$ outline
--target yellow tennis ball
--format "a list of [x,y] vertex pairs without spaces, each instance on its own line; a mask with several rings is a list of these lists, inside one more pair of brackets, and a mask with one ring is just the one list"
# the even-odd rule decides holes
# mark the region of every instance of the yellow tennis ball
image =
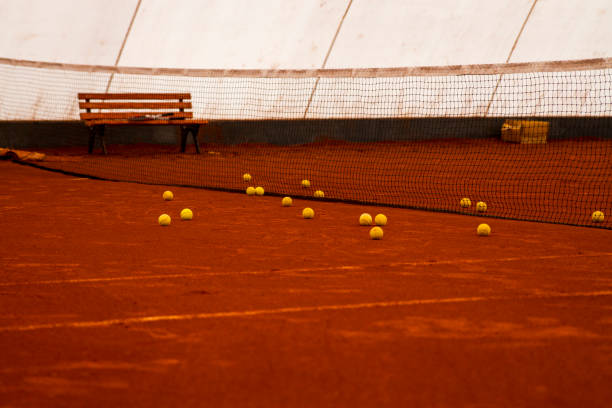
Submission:
[[169,201],[173,200],[173,193],[170,191],[165,191],[163,194],[163,199],[167,201]]
[[592,215],[592,221],[595,223],[603,222],[605,218],[604,213],[601,211],[594,211]]
[[306,179],[303,179],[301,183],[302,187],[306,188],[310,187],[310,181]]
[[314,197],[319,198],[323,198],[324,196],[324,192],[322,190],[318,190],[314,192]]
[[186,208],[180,212],[180,218],[183,220],[192,220],[193,216],[193,212],[190,209]]
[[485,202],[479,201],[476,206],[477,210],[477,211],[481,212],[485,212],[487,209],[487,204]]
[[489,236],[491,232],[491,229],[489,225],[487,224],[479,224],[477,228],[477,234],[480,236]]
[[359,224],[362,226],[368,226],[372,224],[372,219],[371,215],[367,213],[364,213],[360,215],[359,220]]
[[256,189],[254,187],[250,186],[248,188],[247,186],[246,193],[248,195],[255,195],[256,191]]
[[383,238],[383,229],[377,226],[372,228],[371,227],[369,234],[370,234],[370,238],[374,240],[379,240]]
[[250,174],[249,173],[245,173],[244,175],[243,173],[243,179],[246,183],[247,182],[251,181],[252,178]]
[[463,208],[469,208],[471,205],[471,200],[468,198],[462,198],[460,202],[460,206]]
[[383,226],[387,224],[387,217],[383,214],[377,214],[375,217],[374,221],[376,225],[381,226]]
[[302,214],[303,218],[308,219],[312,219],[314,216],[314,210],[311,208],[304,208],[302,212]]
[[281,202],[283,207],[288,207],[292,206],[292,201],[291,197],[284,197]]
[[163,214],[159,216],[158,221],[159,225],[164,226],[168,226],[171,224],[171,220],[170,216],[166,214]]
[[264,194],[264,188],[259,186],[255,188],[255,194],[259,196],[263,196]]

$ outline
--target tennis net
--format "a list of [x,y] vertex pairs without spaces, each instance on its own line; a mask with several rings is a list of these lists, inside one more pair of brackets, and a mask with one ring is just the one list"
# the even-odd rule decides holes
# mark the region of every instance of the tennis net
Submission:
[[[41,167],[106,179],[210,188],[243,192],[248,185],[262,185],[268,193],[312,198],[314,190],[323,190],[326,199],[516,219],[611,228],[610,217],[594,224],[591,215],[595,210],[612,215],[612,59],[513,64],[409,68],[310,70],[193,70],[87,66],[0,59],[0,147],[32,148],[47,153]],[[106,132],[109,154],[87,154],[87,129],[80,121],[77,94],[81,92],[144,93],[191,93],[193,118],[210,120],[198,133],[203,153],[196,155],[192,146],[183,154],[177,148],[176,126],[111,126]],[[487,202],[487,212],[477,212],[475,202]],[[466,196],[473,204],[462,208],[459,203]],[[242,173],[252,174],[252,183],[243,182]],[[303,178],[311,181],[311,189],[301,187]]]

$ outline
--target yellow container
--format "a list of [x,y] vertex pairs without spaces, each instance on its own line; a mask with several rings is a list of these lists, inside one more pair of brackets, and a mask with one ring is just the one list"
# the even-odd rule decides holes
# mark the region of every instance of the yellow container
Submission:
[[525,144],[546,144],[549,128],[549,122],[543,121],[515,120],[506,120],[503,125],[501,131],[501,139],[504,141]]

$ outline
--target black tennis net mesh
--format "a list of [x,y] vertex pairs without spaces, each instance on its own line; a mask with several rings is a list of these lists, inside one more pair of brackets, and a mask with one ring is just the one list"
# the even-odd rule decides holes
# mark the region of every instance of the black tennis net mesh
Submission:
[[[106,179],[221,189],[242,192],[249,186],[262,186],[267,193],[537,221],[612,228],[612,59],[490,65],[381,69],[299,70],[184,70],[86,66],[0,59],[0,147],[34,149],[47,155],[37,166]],[[92,155],[87,152],[89,134],[87,124],[79,121],[82,113],[106,113],[109,109],[80,109],[78,93],[189,93],[192,120],[209,120],[197,130],[201,153],[197,154],[191,138],[185,153],[180,150],[180,124],[156,117],[164,108],[147,107],[147,121],[105,126],[106,155],[97,146]],[[112,112],[134,113],[118,104]],[[478,202],[486,203],[486,211],[479,211]],[[242,179],[246,172],[253,177],[248,183]],[[310,188],[302,187],[302,180],[310,180]],[[315,191],[323,191],[324,198],[314,196]]]

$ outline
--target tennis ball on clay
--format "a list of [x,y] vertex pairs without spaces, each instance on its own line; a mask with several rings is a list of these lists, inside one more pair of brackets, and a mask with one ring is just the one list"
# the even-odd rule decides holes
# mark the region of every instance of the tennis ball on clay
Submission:
[[191,209],[185,208],[180,212],[180,216],[181,220],[192,220],[193,216],[193,213]]
[[259,196],[263,196],[264,194],[264,188],[259,186],[255,188],[255,194]]
[[291,197],[284,197],[281,203],[283,207],[288,207],[292,206],[292,201]]
[[372,219],[371,215],[367,213],[364,213],[360,215],[359,220],[359,224],[362,226],[368,226],[372,224]]
[[375,240],[379,240],[383,238],[383,229],[377,226],[372,228],[371,227],[369,234],[371,239]]
[[312,219],[314,216],[314,210],[311,208],[304,208],[302,212],[302,214],[303,218],[308,219]]
[[482,212],[486,212],[487,208],[487,204],[485,202],[479,201],[476,205],[476,207],[477,211]]
[[319,198],[323,198],[324,196],[324,192],[322,190],[318,190],[314,192],[314,197]]
[[249,173],[245,173],[244,175],[243,173],[243,179],[246,183],[247,182],[251,181],[252,178],[250,174]]
[[462,198],[460,202],[460,206],[463,208],[469,208],[471,205],[471,200],[468,198]]
[[158,221],[159,225],[164,226],[169,226],[171,223],[171,219],[169,215],[167,214],[163,214],[159,216]]
[[378,226],[383,226],[387,224],[387,217],[383,214],[377,214],[374,219],[375,224]]
[[489,236],[491,232],[491,229],[489,225],[487,224],[479,224],[477,228],[477,234],[480,236]]
[[605,217],[603,212],[601,211],[594,211],[592,215],[592,221],[595,223],[603,222]]
[[302,187],[306,188],[310,187],[310,181],[305,179],[301,182]]
[[169,201],[173,200],[174,197],[172,192],[170,191],[165,191],[162,196],[164,200]]
[[248,188],[247,186],[246,193],[248,195],[255,195],[256,191],[256,189],[254,187],[250,186]]

